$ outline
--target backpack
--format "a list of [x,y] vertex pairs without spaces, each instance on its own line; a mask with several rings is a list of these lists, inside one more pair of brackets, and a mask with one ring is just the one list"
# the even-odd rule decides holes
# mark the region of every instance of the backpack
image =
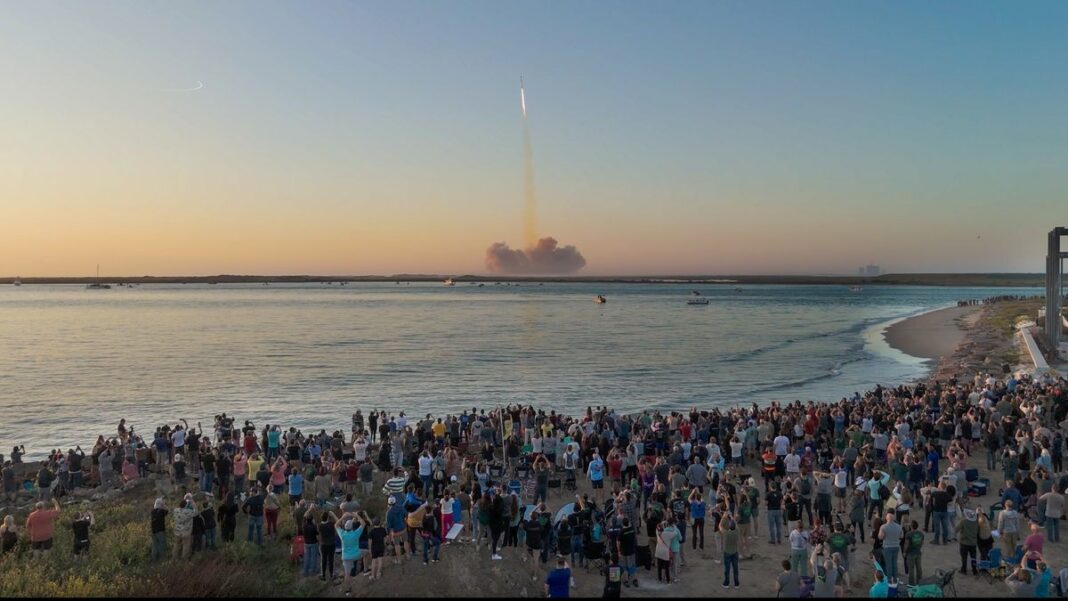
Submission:
[[878,492],[879,498],[884,501],[888,499],[891,495],[890,491],[885,484],[880,484]]

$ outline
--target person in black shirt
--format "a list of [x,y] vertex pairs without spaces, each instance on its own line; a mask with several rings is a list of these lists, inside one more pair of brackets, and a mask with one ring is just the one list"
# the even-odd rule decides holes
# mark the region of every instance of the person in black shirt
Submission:
[[264,493],[264,488],[260,487],[255,489],[253,496],[246,499],[242,506],[242,512],[248,515],[248,525],[247,542],[252,542],[254,532],[256,537],[256,544],[262,546],[262,539],[265,503],[266,497]]
[[153,560],[161,559],[165,555],[167,547],[166,528],[165,519],[169,512],[164,506],[164,499],[161,497],[155,500],[154,507],[150,516],[150,523],[152,538],[152,547],[151,556]]
[[324,512],[320,519],[318,538],[319,542],[319,550],[321,562],[321,569],[320,580],[325,581],[328,570],[331,578],[329,579],[334,580],[334,566],[336,538],[335,525],[338,518],[331,513]]
[[216,546],[216,527],[217,521],[215,511],[210,502],[206,502],[200,515],[203,521],[203,526],[204,548],[214,550]]
[[235,493],[229,492],[226,496],[224,502],[219,506],[217,514],[217,520],[221,527],[223,542],[233,542],[236,525],[236,517],[239,510]]
[[632,585],[638,587],[638,581],[636,574],[637,531],[631,523],[628,518],[624,517],[622,521],[622,525],[617,545],[617,551],[621,568],[626,571],[626,575],[623,581],[623,586],[628,587]]
[[387,529],[383,526],[379,517],[375,517],[372,522],[372,527],[369,534],[370,543],[371,565],[371,571],[370,580],[376,580],[381,578],[382,566],[386,550],[385,542],[388,535]]
[[320,563],[320,559],[319,530],[312,511],[308,511],[305,515],[300,528],[300,532],[304,539],[304,552],[302,570],[302,576],[306,578],[312,576]]
[[783,496],[779,489],[778,483],[773,483],[771,488],[765,495],[765,499],[769,532],[769,544],[780,544],[782,541],[782,532],[783,528],[782,511]]
[[621,581],[625,584],[623,580],[623,571],[619,563],[619,559],[616,553],[610,553],[607,564],[604,569],[605,579],[605,583],[602,598],[619,598],[621,595]]
[[90,527],[95,525],[95,517],[92,511],[77,512],[72,522],[73,538],[73,555],[78,556],[84,554],[88,554],[90,546]]

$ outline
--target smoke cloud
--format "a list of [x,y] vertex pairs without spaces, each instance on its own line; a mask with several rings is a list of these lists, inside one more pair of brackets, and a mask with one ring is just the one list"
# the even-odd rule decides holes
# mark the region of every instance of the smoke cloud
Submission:
[[487,269],[492,273],[533,275],[564,274],[576,272],[586,265],[586,260],[574,245],[559,247],[557,241],[552,236],[539,239],[536,244],[525,250],[510,248],[506,243],[500,242],[492,244],[487,250],[485,260]]

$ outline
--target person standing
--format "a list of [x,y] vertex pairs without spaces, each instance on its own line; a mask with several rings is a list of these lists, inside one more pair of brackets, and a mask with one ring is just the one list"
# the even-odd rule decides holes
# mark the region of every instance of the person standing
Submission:
[[549,572],[545,580],[545,595],[549,598],[570,598],[570,590],[574,585],[574,580],[571,569],[563,557],[559,557],[555,569]]
[[975,510],[969,508],[964,510],[963,515],[964,519],[957,523],[955,530],[958,535],[959,549],[961,561],[960,574],[967,574],[968,557],[971,557],[971,568],[973,576],[978,574],[977,563],[977,551],[979,527]]
[[772,482],[771,487],[765,495],[765,501],[768,525],[769,537],[768,543],[777,545],[782,542],[782,531],[783,527],[781,506],[782,508],[783,496],[779,489],[779,484],[776,482]]
[[192,542],[193,520],[198,513],[190,493],[173,512],[174,532],[175,538],[173,552],[173,558],[188,559],[192,553]]
[[54,524],[60,513],[60,506],[58,500],[52,498],[53,509],[46,509],[44,501],[38,501],[35,506],[35,510],[29,514],[24,524],[29,537],[34,558],[39,558],[48,554],[53,545]]
[[997,525],[997,529],[1000,533],[1004,556],[1013,557],[1019,534],[1019,514],[1015,509],[1013,501],[1007,499],[1004,503],[1004,509],[998,514]]
[[898,557],[900,553],[901,540],[903,536],[903,529],[896,519],[895,512],[887,512],[885,515],[885,520],[879,530],[878,537],[882,544],[882,548],[884,561],[883,566],[887,576],[892,581],[896,581],[898,574]]
[[1055,486],[1051,491],[1044,494],[1039,497],[1039,501],[1045,503],[1045,510],[1043,516],[1046,529],[1046,537],[1049,542],[1059,542],[1059,523],[1064,514],[1065,497]]
[[736,589],[740,587],[739,576],[739,565],[740,535],[734,519],[730,517],[726,517],[720,521],[719,528],[722,534],[723,548],[723,561],[724,575],[722,587],[725,589],[729,587],[729,577],[733,573],[734,585]]
[[777,597],[782,598],[800,598],[801,594],[801,576],[793,568],[791,560],[783,560],[781,564],[783,570],[776,578],[774,589]]
[[151,557],[153,561],[162,559],[165,554],[167,546],[165,519],[169,512],[165,507],[165,501],[163,497],[160,497],[155,500],[153,509],[150,516],[150,523],[152,540]]
[[909,585],[917,585],[923,577],[922,562],[922,549],[925,536],[917,521],[913,520],[910,524],[909,530],[905,533],[904,554],[906,569]]
[[789,533],[789,538],[791,553],[790,563],[793,570],[803,577],[808,577],[807,569],[808,563],[809,532],[804,531],[800,520],[795,522],[794,529]]

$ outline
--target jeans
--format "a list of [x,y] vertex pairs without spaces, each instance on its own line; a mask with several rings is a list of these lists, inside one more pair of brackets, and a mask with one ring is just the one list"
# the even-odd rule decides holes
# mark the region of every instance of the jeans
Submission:
[[239,496],[245,489],[245,485],[246,475],[234,475],[234,485],[233,492]]
[[905,561],[908,574],[908,585],[917,585],[922,578],[922,554],[909,554],[905,556]]
[[216,545],[216,528],[212,527],[214,528],[205,529],[203,535],[204,539],[204,547],[207,549],[214,549]]
[[884,571],[888,579],[896,579],[898,575],[898,564],[897,560],[900,552],[900,548],[893,548],[883,547],[883,555],[885,563],[883,565]]
[[422,483],[422,492],[424,497],[426,497],[431,488],[432,483],[432,479],[430,475],[421,476],[421,474],[420,479]]
[[776,544],[780,543],[782,540],[782,510],[767,510],[767,516],[769,532],[769,542]]
[[214,472],[203,471],[200,477],[200,488],[203,492],[210,493],[213,491],[214,483]]
[[424,563],[429,562],[428,554],[430,546],[433,545],[434,549],[434,553],[433,557],[434,561],[438,561],[441,542],[441,540],[435,536],[430,536],[423,539],[423,555]]
[[803,577],[808,577],[808,556],[805,550],[791,550],[791,555],[790,559],[791,563],[791,570],[798,573]]
[[698,549],[698,544],[700,541],[700,549],[704,550],[705,518],[694,518],[692,526],[693,530],[692,537],[692,545],[694,550]]
[[1047,517],[1045,520],[1045,524],[1047,536],[1047,540],[1050,542],[1059,542],[1059,526],[1060,518]]
[[987,469],[992,471],[996,469],[996,457],[995,452],[991,449],[987,449],[986,456],[986,465]]
[[971,560],[971,566],[973,573],[977,573],[976,559],[977,549],[976,545],[965,545],[961,544],[959,548],[961,560],[961,568],[962,573],[967,571],[968,563],[969,556]]
[[263,516],[249,516],[248,519],[247,542],[253,542],[253,534],[255,531],[255,541],[257,545],[262,546],[263,542],[263,528],[264,520]]
[[319,544],[307,544],[304,548],[304,553],[302,569],[302,575],[305,577],[312,576],[316,571],[319,566],[320,561],[319,554]]
[[738,553],[728,554],[724,553],[723,558],[723,565],[724,573],[723,586],[725,587],[729,585],[729,577],[733,572],[733,578],[735,587],[740,586],[739,581],[739,557]]
[[151,556],[153,560],[157,560],[161,559],[165,556],[167,547],[167,541],[166,532],[154,532],[152,535],[152,541]]
[[932,516],[934,535],[934,542],[935,544],[947,542],[949,537],[948,524],[948,517],[946,512],[942,511],[932,512]]

